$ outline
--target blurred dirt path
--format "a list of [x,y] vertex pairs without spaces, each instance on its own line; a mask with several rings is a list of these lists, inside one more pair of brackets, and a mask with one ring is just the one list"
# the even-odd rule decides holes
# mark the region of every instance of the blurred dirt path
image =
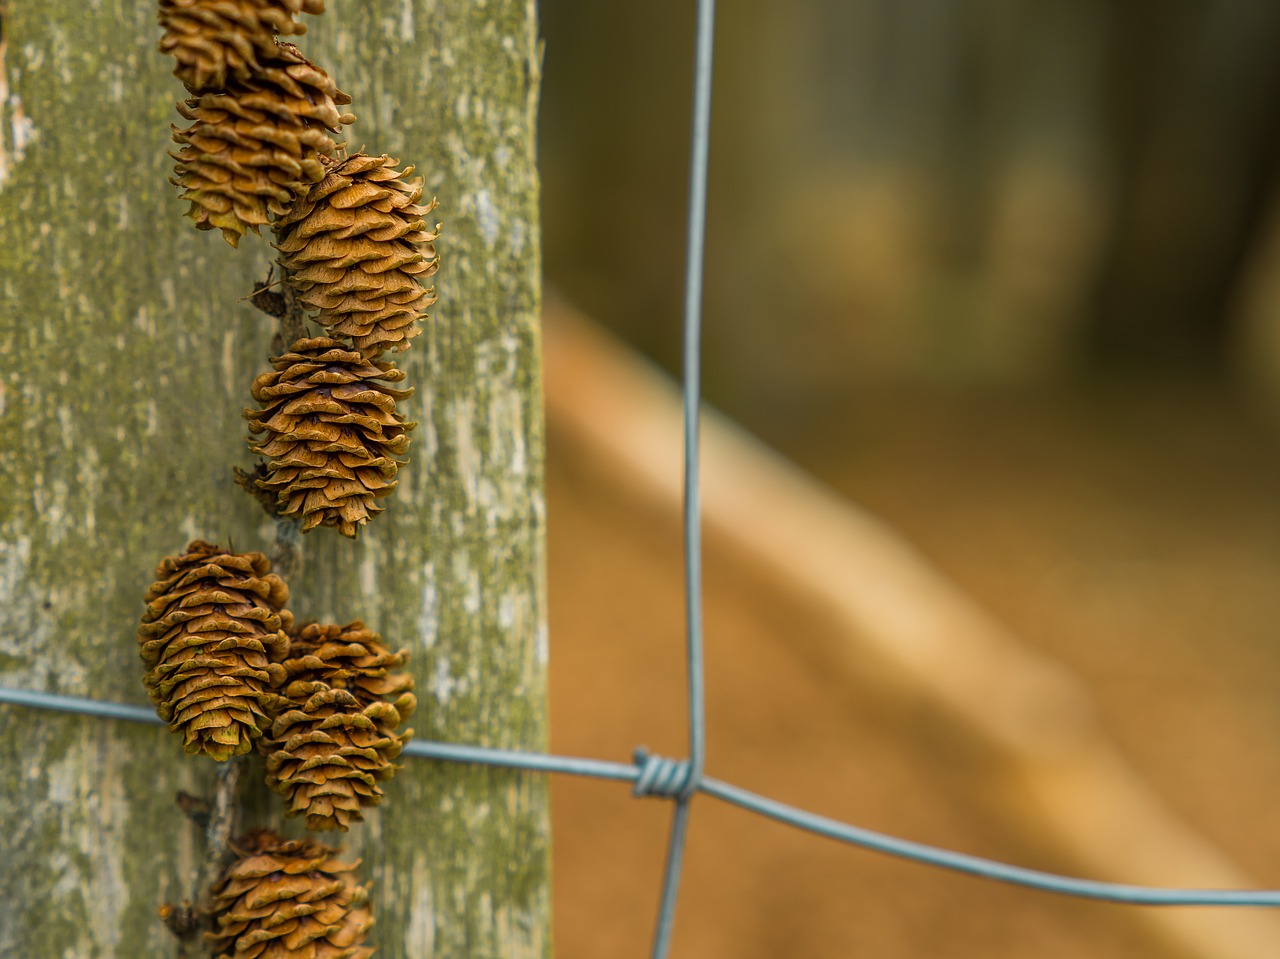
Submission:
[[[1065,855],[1062,819],[1080,821],[1075,802],[1056,811],[1039,843],[1027,822],[1001,823],[1012,807],[1033,804],[1035,790],[1009,781],[1007,758],[969,730],[949,729],[934,689],[876,691],[876,670],[854,683],[847,664],[833,666],[830,649],[848,645],[846,621],[788,589],[757,560],[744,560],[732,532],[709,538],[707,600],[712,774],[832,816],[981,854],[1067,871],[1078,864]],[[797,834],[704,801],[698,807],[676,941],[677,955],[1068,956],[1174,956],[1139,926],[1151,923],[1153,912],[1070,902],[900,864]],[[635,742],[675,756],[683,753],[683,698],[678,517],[667,502],[643,497],[624,464],[599,462],[599,451],[558,429],[554,383],[551,410],[550,518],[553,651],[553,736],[560,751],[619,758]],[[617,785],[559,780],[555,787],[557,940],[560,957],[644,954],[656,901],[667,811],[664,803],[632,801]],[[1271,934],[1257,912],[1223,919],[1184,910],[1159,913],[1155,926],[1219,930],[1220,951],[1195,950],[1191,955],[1247,956],[1237,942]],[[1042,802],[1069,794],[1069,782],[1040,788]],[[554,343],[548,348],[548,377],[557,376]],[[1171,847],[1195,843],[1174,830]],[[643,447],[645,438],[628,433],[626,443]]]

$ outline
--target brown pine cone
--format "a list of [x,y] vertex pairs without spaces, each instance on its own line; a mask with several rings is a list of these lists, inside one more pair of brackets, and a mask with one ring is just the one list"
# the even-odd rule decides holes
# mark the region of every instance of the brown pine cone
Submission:
[[407,662],[407,650],[392,653],[377,634],[357,620],[345,626],[308,624],[292,637],[283,693],[273,704],[277,714],[269,736],[260,744],[267,753],[267,785],[287,798],[287,815],[305,815],[309,830],[346,830],[351,822],[362,820],[362,807],[380,804],[383,794],[377,782],[389,779],[399,767],[393,764],[413,730],[394,731],[412,712],[416,704],[410,676],[388,673]]
[[230,553],[199,539],[189,544],[185,553],[164,559],[156,571],[156,580],[145,593],[146,608],[138,630],[141,657],[148,670],[142,679],[161,718],[184,737],[184,750],[191,754],[204,753],[219,762],[250,751],[254,742],[270,725],[265,703],[273,698],[266,688],[286,678],[280,662],[285,658],[293,615],[283,608],[289,589],[277,575],[270,573],[270,562],[260,553]]
[[436,207],[434,199],[423,207],[421,178],[404,182],[412,167],[396,172],[397,161],[384,156],[355,155],[326,164],[327,174],[275,226],[282,263],[304,306],[318,311],[317,320],[331,336],[350,337],[359,351],[372,357],[386,349],[403,350],[421,330],[416,324],[436,298],[434,288],[424,288],[423,281],[435,273],[440,263],[433,244],[439,234],[439,224],[432,232],[422,217]]
[[396,402],[410,396],[413,390],[398,390],[383,384],[402,380],[405,374],[390,363],[369,360],[335,340],[321,337],[295,340],[289,352],[271,359],[275,371],[261,374],[252,382],[252,393],[263,409],[243,411],[252,434],[267,434],[258,446],[251,438],[250,450],[268,457],[265,478],[258,480],[259,487],[276,495],[278,514],[302,517],[304,533],[319,525],[335,526],[343,535],[355,538],[360,526],[383,508],[376,501],[394,491],[396,474],[410,443],[406,432],[416,426],[397,413]]
[[206,934],[218,959],[369,959],[376,949],[362,944],[375,921],[368,907],[368,888],[356,884],[350,875],[359,863],[342,863],[333,858],[335,850],[314,840],[286,840],[266,830],[258,830],[236,842],[237,852],[243,853],[211,888],[214,931]]
[[173,72],[193,94],[224,90],[229,81],[246,81],[261,69],[260,58],[271,59],[275,56],[276,36],[302,35],[307,29],[294,18],[298,12],[323,14],[323,0],[159,0],[159,22],[164,32],[158,48],[163,53],[172,54],[178,62]]
[[412,678],[405,674],[389,674],[390,669],[401,667],[408,661],[409,653],[405,648],[393,653],[384,643],[380,635],[358,620],[343,626],[328,624],[306,623],[291,634],[288,654],[284,663],[288,681],[295,679],[324,682],[331,687],[351,690],[363,706],[379,701],[393,702],[403,720],[412,714],[416,699],[410,692],[414,686]]
[[263,60],[251,78],[229,82],[224,93],[205,93],[177,105],[179,113],[194,124],[184,130],[173,125],[173,140],[183,148],[169,154],[177,161],[171,182],[183,189],[182,199],[190,202],[188,213],[200,230],[219,229],[233,247],[249,229],[256,233],[271,215],[282,216],[310,185],[324,178],[322,160],[338,147],[331,134],[355,120],[352,114],[341,114],[337,107],[351,102],[326,73],[306,59],[291,43],[277,43],[272,58]]

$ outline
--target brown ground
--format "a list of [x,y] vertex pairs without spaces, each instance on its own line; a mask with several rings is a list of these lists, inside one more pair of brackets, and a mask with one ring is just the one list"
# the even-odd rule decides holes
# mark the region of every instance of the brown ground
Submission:
[[[1071,665],[1094,690],[1110,730],[1172,805],[1264,883],[1280,886],[1280,836],[1272,810],[1279,792],[1280,648],[1280,438],[1211,396],[1102,393],[1085,402],[967,402],[866,398],[853,406],[859,415],[779,433],[788,452],[900,528],[947,572],[1026,638]],[[706,545],[709,774],[815,811],[899,835],[1042,868],[1071,869],[1032,837],[1000,821],[978,755],[912,707],[838,684],[806,651],[806,638],[831,627],[712,540]],[[1130,908],[1077,902],[949,875],[804,835],[701,797],[695,803],[673,957],[940,959],[1174,957],[1133,920]],[[679,517],[628,496],[619,482],[552,430],[549,475],[553,749],[624,761],[637,743],[669,756],[685,755]],[[560,777],[554,781],[556,938],[558,959],[647,956],[660,882],[669,804],[631,799],[625,786]]]

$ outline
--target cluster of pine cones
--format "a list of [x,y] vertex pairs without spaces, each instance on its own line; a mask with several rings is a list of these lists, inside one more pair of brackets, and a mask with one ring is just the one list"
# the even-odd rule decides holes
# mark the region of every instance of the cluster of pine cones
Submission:
[[222,761],[257,749],[267,756],[267,784],[285,797],[289,814],[305,816],[308,829],[341,831],[362,818],[362,809],[382,801],[380,783],[400,768],[393,764],[413,730],[395,731],[414,710],[413,679],[398,671],[407,661],[407,651],[393,652],[359,620],[343,626],[308,623],[297,628],[287,608],[288,588],[260,552],[234,553],[197,539],[181,554],[163,559],[145,596],[146,608],[139,627],[140,654],[147,669],[143,681],[161,718],[183,737],[185,751]]
[[321,0],[159,0],[159,19],[164,32],[159,48],[177,60],[174,72],[192,96],[178,104],[180,114],[193,125],[185,129],[173,126],[173,139],[183,148],[172,155],[177,162],[174,181],[190,204],[189,215],[201,230],[219,229],[233,247],[248,230],[257,233],[272,215],[281,216],[325,174],[320,158],[332,156],[338,146],[332,135],[356,118],[337,109],[351,102],[324,71],[305,58],[296,46],[277,38],[305,33],[295,14],[324,12]]
[[[398,386],[406,375],[381,354],[406,349],[436,296],[424,283],[438,270],[437,233],[424,219],[436,203],[422,203],[422,182],[388,156],[349,155],[335,136],[356,117],[341,110],[352,100],[289,40],[306,32],[297,15],[324,13],[323,0],[159,0],[160,51],[172,55],[188,96],[176,106],[188,126],[172,125],[174,176],[198,230],[219,230],[230,246],[270,225],[285,286],[283,295],[263,284],[251,300],[288,330],[270,370],[256,377],[250,390],[259,407],[248,411],[251,450],[265,458],[252,474],[236,470],[238,479],[273,515],[299,518],[304,532],[325,525],[353,538],[394,489],[413,426],[396,408],[412,391]],[[416,706],[404,650],[394,652],[360,621],[340,625],[293,622],[287,587],[260,552],[237,553],[198,539],[158,567],[138,632],[146,688],[161,718],[183,737],[185,752],[223,761],[257,750],[265,756],[267,786],[284,796],[287,815],[304,817],[308,830],[345,830],[376,803],[412,730],[397,731]],[[257,831],[232,844],[239,857],[212,889],[210,942],[218,959],[367,959],[375,950],[362,944],[373,922],[366,890],[348,877],[357,865],[340,863],[325,844]]]
[[[183,738],[185,751],[223,761],[257,750],[266,756],[266,784],[285,798],[287,816],[304,816],[308,830],[344,830],[384,797],[379,784],[394,775],[396,759],[413,730],[396,731],[415,708],[412,679],[401,671],[408,651],[391,651],[376,633],[357,620],[344,626],[311,623],[298,626],[285,606],[290,591],[260,552],[236,553],[197,539],[181,554],[163,559],[147,592],[138,634],[146,687],[159,715]],[[214,946],[225,959],[292,959],[367,959],[374,950],[361,944],[373,921],[365,905],[366,893],[343,875],[356,867],[336,863],[329,848],[313,841],[286,841],[266,831],[241,839],[240,857],[213,889]]]
[[[413,424],[396,411],[396,402],[412,394],[383,385],[404,379],[393,363],[379,361],[382,352],[406,350],[436,296],[424,283],[440,266],[434,245],[439,233],[424,220],[436,202],[422,203],[422,182],[387,156],[347,155],[333,136],[356,117],[339,109],[352,101],[327,74],[284,39],[306,31],[295,15],[323,13],[323,0],[160,0],[161,50],[176,58],[175,74],[192,95],[177,105],[190,127],[173,127],[175,176],[196,227],[219,230],[232,246],[269,223],[275,236],[280,268],[299,308],[324,331],[322,336],[294,338],[251,387],[259,410],[248,410],[251,451],[267,458],[254,473],[237,472],[237,479],[274,515],[300,518],[304,532],[326,525],[351,538],[381,507],[376,501],[392,493]],[[288,299],[280,298],[267,311],[284,313]],[[260,306],[275,297],[257,296]]]

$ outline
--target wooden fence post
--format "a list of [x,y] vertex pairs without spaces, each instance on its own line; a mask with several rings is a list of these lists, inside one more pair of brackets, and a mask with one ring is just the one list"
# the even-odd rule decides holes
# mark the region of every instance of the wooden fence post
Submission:
[[[249,236],[238,251],[184,222],[165,151],[181,87],[156,49],[158,31],[151,2],[0,1],[0,684],[144,703],[134,629],[158,559],[198,536],[245,549],[271,549],[274,525],[232,482],[231,467],[250,465],[241,415],[253,373],[265,368],[273,328],[243,298],[271,260],[268,243]],[[394,646],[409,646],[418,695],[417,736],[541,750],[545,745],[546,620],[544,575],[543,436],[539,343],[540,259],[534,133],[540,62],[533,0],[332,0],[298,45],[354,97],[348,145],[413,163],[441,204],[439,299],[423,334],[397,359],[417,391],[406,411],[418,424],[399,490],[355,545],[324,528],[304,537],[290,605],[300,617],[340,622],[362,617]],[[208,791],[214,764],[183,756],[178,739],[158,728],[0,706],[0,954],[38,958],[178,955],[178,944],[156,918],[160,902],[185,898],[203,852],[201,835],[173,804],[175,790]],[[380,810],[343,840],[374,884],[375,934],[383,958],[548,956],[548,801],[541,776],[407,760]],[[278,818],[280,806],[253,798],[263,787],[246,774],[245,799]]]

